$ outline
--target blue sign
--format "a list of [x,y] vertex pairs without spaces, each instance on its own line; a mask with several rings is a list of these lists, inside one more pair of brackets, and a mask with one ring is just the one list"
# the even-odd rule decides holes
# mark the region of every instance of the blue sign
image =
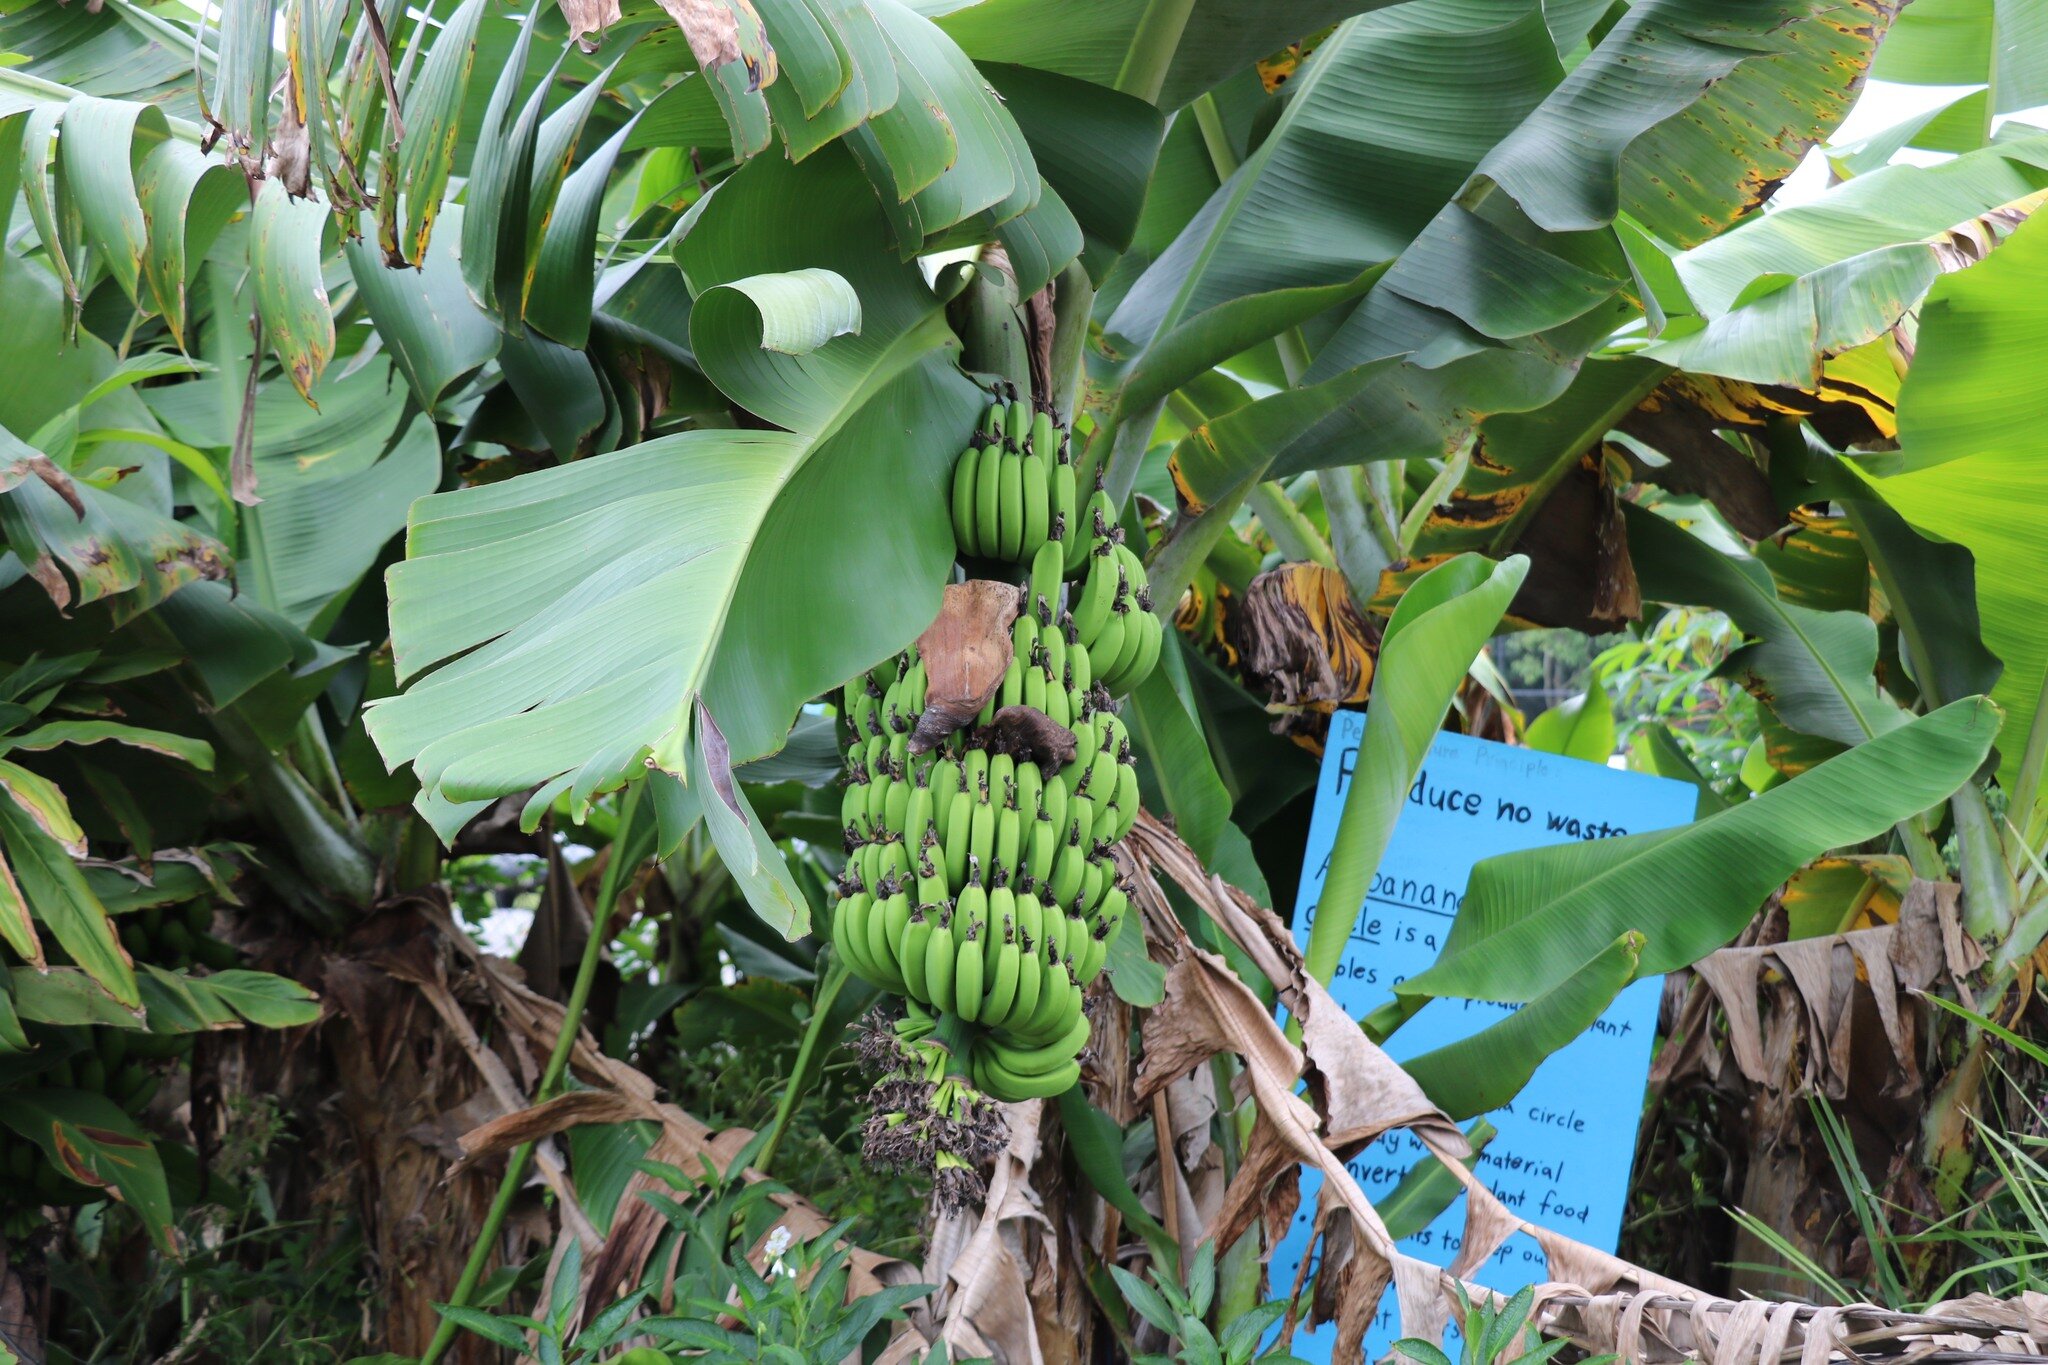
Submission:
[[[1577,839],[1614,837],[1683,824],[1694,817],[1697,793],[1689,784],[1444,732],[1439,735],[1407,800],[1329,990],[1354,1019],[1390,1001],[1395,986],[1434,963],[1458,909],[1473,865],[1490,856]],[[1611,1252],[1618,1241],[1662,983],[1653,977],[1628,986],[1589,1032],[1547,1060],[1516,1099],[1488,1116],[1498,1132],[1477,1161],[1476,1174],[1515,1214]],[[1366,719],[1360,712],[1334,714],[1318,785],[1295,918],[1296,939],[1305,947]],[[1387,1051],[1398,1061],[1462,1039],[1519,1007],[1445,998],[1429,1002],[1387,1041]],[[1398,1129],[1351,1159],[1347,1166],[1368,1196],[1379,1201],[1414,1165],[1432,1159],[1420,1141]],[[1470,1278],[1508,1293],[1549,1278],[1534,1240],[1517,1233]],[[1309,1242],[1320,1176],[1304,1171],[1300,1211],[1270,1260],[1274,1293],[1286,1294]],[[1447,1267],[1457,1257],[1464,1225],[1464,1198],[1401,1245],[1412,1255]],[[1367,1360],[1380,1358],[1399,1334],[1394,1297],[1390,1290],[1366,1339]],[[1294,1352],[1308,1361],[1330,1361],[1336,1328],[1297,1333]]]

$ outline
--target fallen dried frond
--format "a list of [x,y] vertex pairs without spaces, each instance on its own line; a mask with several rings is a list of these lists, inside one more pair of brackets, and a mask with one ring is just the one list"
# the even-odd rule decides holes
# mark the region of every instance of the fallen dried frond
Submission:
[[[1648,1362],[1699,1360],[1724,1365],[1789,1361],[1818,1365],[1834,1360],[2036,1360],[2048,1354],[2048,1297],[2034,1292],[2004,1302],[1977,1295],[1916,1314],[1880,1309],[1729,1300],[1703,1293],[1524,1219],[1505,1207],[1460,1160],[1470,1152],[1462,1134],[1306,974],[1292,936],[1274,913],[1209,873],[1165,825],[1142,814],[1127,843],[1126,862],[1155,956],[1169,964],[1165,1002],[1146,1016],[1138,1094],[1149,1094],[1221,1051],[1238,1055],[1259,1110],[1256,1127],[1214,1231],[1223,1247],[1261,1212],[1271,1236],[1293,1220],[1297,1163],[1316,1169],[1323,1178],[1315,1224],[1323,1264],[1310,1319],[1338,1323],[1337,1359],[1358,1359],[1364,1332],[1389,1285],[1396,1292],[1401,1334],[1439,1342],[1460,1287],[1477,1302],[1501,1297],[1461,1278],[1517,1232],[1540,1246],[1551,1280],[1538,1288],[1532,1325],[1590,1350]],[[1464,1186],[1467,1219],[1459,1258],[1448,1271],[1402,1253],[1340,1157],[1396,1126],[1410,1129]],[[1273,982],[1287,1010],[1303,1024],[1299,1049],[1225,961],[1191,943],[1157,883],[1165,875]],[[1886,943],[1831,939],[1785,963],[1786,944],[1734,951],[1775,956],[1817,996],[1825,966],[1831,1002],[1839,974],[1835,953],[1866,968],[1878,956],[1912,984],[1931,945],[1901,951]],[[1933,925],[1932,949],[1950,966],[1939,891],[1924,892],[1896,932],[1910,941]],[[1295,1092],[1307,1076],[1309,1102]]]

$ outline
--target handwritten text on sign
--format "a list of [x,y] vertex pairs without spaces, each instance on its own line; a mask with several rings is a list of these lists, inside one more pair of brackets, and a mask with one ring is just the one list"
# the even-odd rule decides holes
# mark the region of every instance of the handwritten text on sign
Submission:
[[[1608,838],[1677,825],[1693,818],[1697,792],[1687,784],[1451,734],[1439,735],[1409,795],[1331,985],[1332,995],[1356,1019],[1391,1000],[1394,986],[1434,963],[1460,906],[1472,866],[1485,857],[1562,842]],[[1511,1211],[1609,1251],[1618,1240],[1660,989],[1654,978],[1630,985],[1590,1031],[1545,1062],[1514,1101],[1488,1116],[1498,1131],[1474,1169]],[[1357,712],[1337,712],[1332,723],[1316,797],[1295,918],[1296,938],[1305,945],[1367,718]],[[1429,1003],[1389,1040],[1387,1049],[1398,1061],[1462,1039],[1511,1013],[1517,1006],[1446,998]],[[1428,1153],[1418,1140],[1399,1130],[1355,1156],[1347,1166],[1369,1197],[1381,1199]],[[1500,1248],[1474,1278],[1504,1292],[1547,1278],[1538,1248],[1519,1234]],[[1308,1244],[1318,1179],[1305,1172],[1300,1212],[1271,1260],[1274,1291],[1285,1294]],[[1461,1249],[1463,1199],[1403,1245],[1420,1258],[1448,1265]],[[1368,1360],[1382,1356],[1399,1331],[1391,1293],[1366,1340]],[[1334,1327],[1296,1336],[1295,1352],[1307,1360],[1330,1360]]]

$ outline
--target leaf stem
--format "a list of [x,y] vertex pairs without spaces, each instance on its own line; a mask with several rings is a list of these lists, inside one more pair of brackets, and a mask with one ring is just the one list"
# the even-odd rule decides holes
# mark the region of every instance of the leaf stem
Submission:
[[[607,862],[591,917],[591,926],[554,1046],[534,1094],[536,1104],[552,1099],[561,1089],[606,941],[606,930],[620,895],[634,868],[616,855]],[[512,1150],[495,1196],[447,1306],[468,1307],[533,1155],[534,1144],[525,1142]],[[615,849],[623,851],[646,786],[645,779],[628,785],[621,800]],[[453,1319],[443,1316],[419,1365],[436,1365],[451,1344],[458,1329]]]
[[849,975],[848,966],[834,952],[828,969],[811,1001],[811,1014],[788,1080],[769,1129],[769,1135],[752,1163],[755,1170],[767,1175],[778,1148],[803,1097],[811,1070],[811,1061],[819,1046],[828,1016]]
[[1150,0],[1138,24],[1113,88],[1153,103],[1157,102],[1194,6],[1194,0]]

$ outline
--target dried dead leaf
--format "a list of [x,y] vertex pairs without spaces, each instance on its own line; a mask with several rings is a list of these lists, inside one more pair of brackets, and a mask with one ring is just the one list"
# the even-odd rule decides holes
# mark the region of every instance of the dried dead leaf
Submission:
[[1016,585],[987,579],[946,586],[939,615],[916,642],[927,672],[927,705],[908,741],[912,753],[927,752],[970,720],[1000,685],[1014,652],[1010,630],[1021,606],[1021,591]]
[[682,29],[700,68],[708,76],[719,67],[738,60],[744,64],[749,75],[748,90],[753,91],[773,82],[777,74],[776,58],[762,21],[749,0],[657,0]]
[[1028,1176],[1038,1155],[1043,1102],[1037,1100],[1002,1106],[1010,1137],[989,1178],[987,1199],[979,1216],[960,1210],[940,1214],[925,1266],[925,1281],[942,1285],[936,1307],[941,1337],[958,1357],[995,1355],[1010,1365],[1044,1365],[1025,1261],[1014,1224],[1044,1220]]
[[1287,563],[1255,578],[1226,624],[1247,680],[1262,685],[1279,705],[1328,707],[1364,701],[1369,695],[1380,631],[1357,611],[1341,573],[1311,562]]
[[609,26],[619,21],[621,17],[619,0],[559,0],[560,8],[567,21],[570,38],[578,42],[585,52],[594,51],[598,45],[586,36],[594,33],[600,36]]

